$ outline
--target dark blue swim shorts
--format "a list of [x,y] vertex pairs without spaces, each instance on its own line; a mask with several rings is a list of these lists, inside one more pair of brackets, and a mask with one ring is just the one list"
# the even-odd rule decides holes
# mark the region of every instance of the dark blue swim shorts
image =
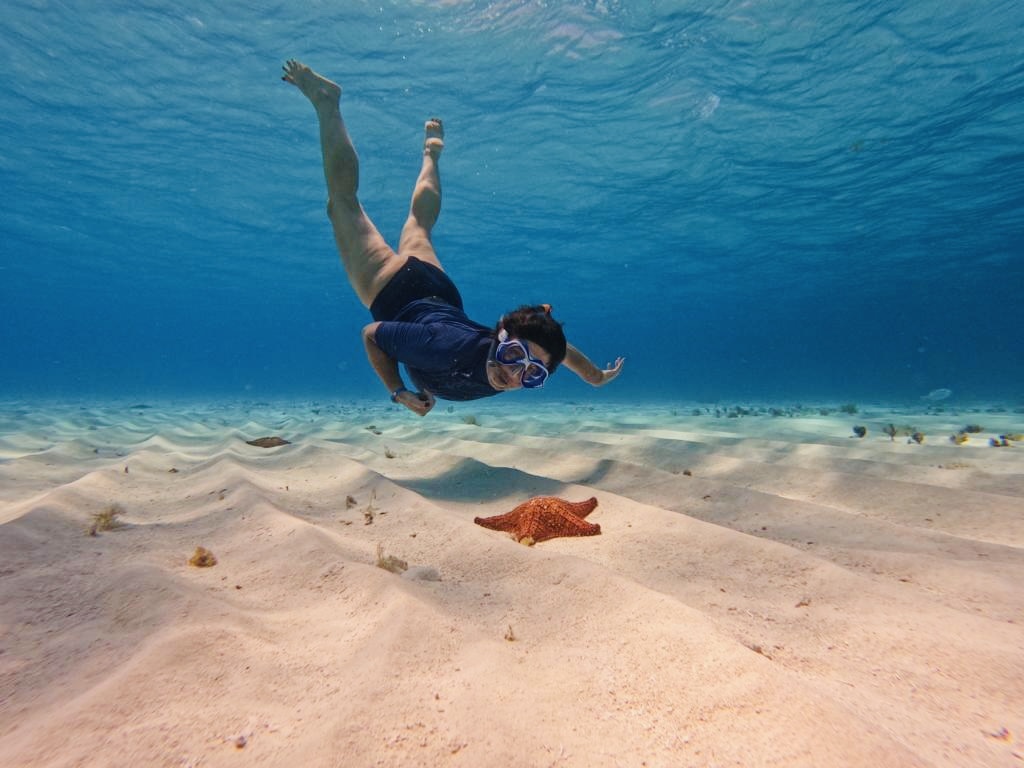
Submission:
[[370,312],[376,321],[390,321],[397,317],[406,306],[414,301],[424,299],[436,299],[462,310],[463,306],[461,295],[453,282],[444,271],[433,265],[410,256],[405,263],[389,281],[376,297],[370,307]]

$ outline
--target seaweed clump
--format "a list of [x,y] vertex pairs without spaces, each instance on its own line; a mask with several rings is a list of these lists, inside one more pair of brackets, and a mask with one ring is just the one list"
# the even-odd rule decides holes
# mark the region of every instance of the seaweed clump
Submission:
[[197,546],[196,550],[189,560],[189,564],[196,567],[211,567],[217,564],[217,559],[211,551],[201,546]]
[[88,532],[90,536],[97,536],[100,532],[114,530],[123,527],[124,523],[119,519],[124,513],[123,507],[116,503],[112,503],[102,510],[92,515],[92,523]]
[[385,555],[384,550],[382,545],[378,543],[376,553],[377,553],[376,566],[393,573],[400,574],[408,569],[408,563],[392,555]]
[[[897,426],[891,423],[882,429],[884,434],[888,435],[893,442],[896,436],[905,436],[909,438],[908,442],[912,441],[919,442],[923,441],[924,434],[919,431],[915,426],[909,425],[903,425]],[[920,435],[923,440],[917,440],[916,435]]]
[[867,428],[861,425],[853,426],[853,431],[854,435],[858,438],[864,438],[867,433]]

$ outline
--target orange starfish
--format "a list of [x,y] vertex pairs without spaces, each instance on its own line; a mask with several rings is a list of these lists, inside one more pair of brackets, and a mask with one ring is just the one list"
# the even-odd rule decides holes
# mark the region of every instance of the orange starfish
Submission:
[[518,542],[528,545],[558,537],[597,535],[601,533],[599,524],[587,523],[584,519],[597,505],[597,499],[593,497],[585,501],[575,503],[554,497],[534,497],[519,505],[509,513],[487,518],[476,517],[473,522],[489,529],[509,532]]

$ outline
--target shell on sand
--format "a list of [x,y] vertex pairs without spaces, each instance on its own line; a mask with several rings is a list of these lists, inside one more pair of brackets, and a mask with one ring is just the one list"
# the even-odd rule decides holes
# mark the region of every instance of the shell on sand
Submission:
[[245,442],[250,445],[263,448],[277,447],[290,444],[290,442],[278,436],[269,436],[247,441]]

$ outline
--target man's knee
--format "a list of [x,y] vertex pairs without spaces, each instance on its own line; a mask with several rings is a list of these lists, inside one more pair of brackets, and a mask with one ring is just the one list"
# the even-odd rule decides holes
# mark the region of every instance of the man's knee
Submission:
[[348,219],[360,214],[361,210],[357,199],[353,196],[336,198],[332,196],[327,199],[326,212],[328,217],[332,222],[336,221],[336,217],[340,217]]

